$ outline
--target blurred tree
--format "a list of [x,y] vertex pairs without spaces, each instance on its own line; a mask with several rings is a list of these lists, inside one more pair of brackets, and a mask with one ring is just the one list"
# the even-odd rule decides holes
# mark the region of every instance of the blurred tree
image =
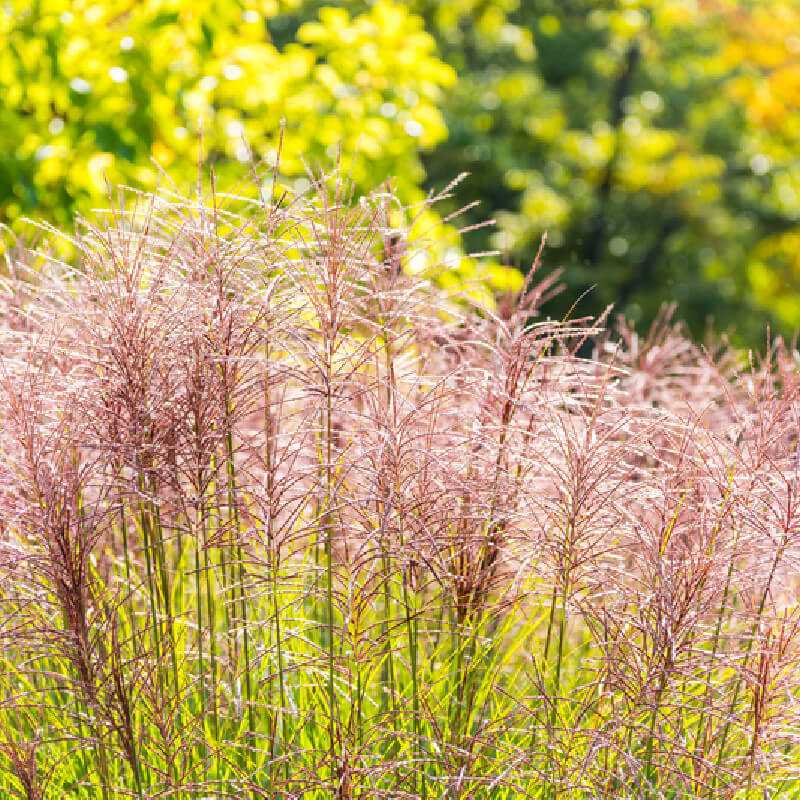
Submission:
[[290,41],[276,44],[292,0],[214,0],[130,2],[126,0],[15,0],[0,7],[0,91],[3,98],[0,122],[0,207],[6,221],[27,213],[43,214],[60,223],[68,223],[76,209],[83,210],[106,194],[106,180],[150,187],[159,179],[151,158],[179,182],[190,181],[197,168],[198,132],[202,129],[205,149],[223,180],[244,171],[235,162],[248,160],[248,146],[260,157],[274,158],[279,122],[285,117],[288,128],[282,158],[287,175],[303,175],[303,160],[331,162],[340,146],[347,170],[361,187],[395,175],[406,197],[413,194],[423,175],[417,151],[440,142],[447,134],[439,107],[444,89],[454,82],[454,71],[437,57],[434,39],[423,30],[422,21],[401,4],[380,0],[353,16],[346,9],[325,8],[295,29]]
[[[435,39],[424,29],[423,20],[402,3],[386,0],[343,7],[305,8],[295,0],[13,0],[0,7],[0,219],[17,227],[25,214],[70,227],[75,213],[106,205],[109,185],[124,184],[148,190],[165,181],[162,172],[184,189],[196,179],[200,138],[206,162],[213,163],[219,186],[228,188],[248,173],[239,161],[275,162],[282,119],[286,124],[280,171],[295,192],[308,187],[307,170],[336,162],[359,190],[372,189],[391,176],[400,198],[412,204],[425,198],[419,153],[443,141],[447,133],[439,106],[455,79],[454,70],[437,56]],[[486,299],[486,286],[519,282],[518,272],[495,265],[482,265],[458,251],[455,231],[439,224],[435,212],[425,212],[416,227],[422,232],[434,228],[455,288],[476,290]]]
[[776,329],[790,334],[800,322],[800,202],[797,152],[800,105],[800,3],[769,0],[753,3],[700,0],[417,0],[414,6],[436,34],[443,58],[455,68],[460,78],[443,105],[450,136],[423,160],[431,180],[440,180],[457,168],[471,171],[470,191],[486,200],[482,213],[497,216],[499,229],[486,237],[516,263],[525,264],[543,231],[549,232],[547,263],[562,265],[572,290],[563,296],[562,312],[580,291],[594,287],[580,306],[597,312],[610,302],[638,322],[650,321],[663,301],[675,299],[697,335],[712,317],[717,327],[734,329],[739,342],[762,343],[766,320]]
[[800,3],[779,1],[768,3],[754,3],[744,6],[728,3],[715,5],[731,33],[723,51],[723,60],[734,72],[730,84],[730,94],[743,108],[747,125],[742,148],[743,159],[749,168],[749,180],[737,183],[736,200],[755,221],[757,235],[745,265],[747,283],[760,303],[773,309],[781,321],[795,328],[800,326],[800,152]]
[[[698,335],[712,316],[717,327],[734,327],[740,342],[761,343],[765,320],[787,334],[800,325],[800,162],[795,155],[800,135],[800,2],[793,0],[249,0],[12,0],[0,9],[0,218],[13,223],[23,215],[43,216],[67,226],[75,213],[105,202],[106,180],[150,189],[160,180],[159,168],[185,186],[196,173],[198,131],[223,186],[241,178],[249,147],[258,159],[274,160],[279,120],[288,120],[282,167],[295,190],[305,186],[305,164],[330,163],[341,146],[343,166],[361,190],[394,175],[401,195],[411,203],[423,198],[422,186],[440,186],[465,169],[473,173],[458,199],[482,198],[470,221],[496,217],[498,227],[469,234],[474,249],[498,248],[513,264],[527,265],[542,233],[548,231],[547,265],[564,267],[569,291],[552,312],[564,313],[577,292],[592,288],[579,308],[596,312],[608,303],[645,324],[664,300],[675,300]],[[515,274],[462,257],[453,232],[428,213],[419,228],[436,227],[443,261],[451,266],[455,287],[467,280],[499,287],[513,285]]]

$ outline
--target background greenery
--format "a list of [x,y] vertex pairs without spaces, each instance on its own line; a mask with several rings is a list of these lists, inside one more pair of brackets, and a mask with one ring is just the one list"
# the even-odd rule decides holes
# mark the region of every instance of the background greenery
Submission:
[[[578,292],[593,287],[579,308],[596,312],[610,303],[644,325],[665,300],[673,300],[698,335],[710,320],[748,345],[763,343],[765,322],[789,336],[800,322],[800,160],[800,4],[792,0],[440,0],[323,2],[257,0],[10,0],[0,11],[0,219],[21,231],[24,216],[43,217],[63,227],[106,200],[109,182],[147,188],[171,180],[184,187],[197,175],[198,134],[224,188],[245,176],[249,150],[268,163],[274,158],[282,118],[287,126],[281,167],[294,190],[304,189],[306,166],[330,163],[341,147],[343,165],[361,190],[393,176],[400,196],[412,202],[467,169],[472,177],[455,195],[461,204],[480,198],[471,221],[494,217],[499,225],[467,236],[470,249],[499,248],[506,263],[526,267],[544,230],[549,234],[548,267],[562,267],[571,290],[552,312],[563,312]],[[516,280],[511,272],[464,257],[450,228],[437,226],[444,261],[456,286],[474,282],[500,289]]]

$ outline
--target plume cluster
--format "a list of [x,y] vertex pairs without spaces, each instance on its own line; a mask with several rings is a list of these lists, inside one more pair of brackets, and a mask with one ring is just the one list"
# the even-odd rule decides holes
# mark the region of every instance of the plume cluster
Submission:
[[476,798],[778,798],[798,795],[800,684],[800,449],[800,377],[796,353],[778,341],[759,359],[692,343],[666,313],[646,336],[605,320],[552,321],[540,311],[556,284],[533,268],[520,292],[501,298],[495,310],[468,303],[410,268],[418,249],[433,263],[436,251],[408,233],[416,210],[402,207],[388,189],[357,199],[336,176],[319,178],[305,197],[246,200],[211,193],[188,199],[161,193],[116,210],[105,225],[84,225],[76,241],[78,266],[10,253],[2,287],[0,347],[0,790],[4,797],[48,798]]

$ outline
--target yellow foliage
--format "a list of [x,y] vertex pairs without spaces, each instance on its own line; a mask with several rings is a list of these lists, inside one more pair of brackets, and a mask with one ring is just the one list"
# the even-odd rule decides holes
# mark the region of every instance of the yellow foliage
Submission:
[[[14,188],[15,198],[1,206],[6,221],[19,228],[21,215],[30,214],[70,226],[74,215],[106,204],[109,185],[122,183],[149,191],[161,181],[160,168],[184,190],[195,182],[199,144],[214,163],[219,187],[241,182],[251,157],[274,164],[281,126],[286,124],[280,170],[289,178],[305,175],[307,168],[328,168],[339,156],[342,171],[362,192],[395,175],[397,192],[407,203],[422,200],[420,151],[442,142],[448,132],[440,108],[444,92],[456,81],[455,71],[438,57],[435,41],[407,3],[377,0],[360,13],[325,6],[286,43],[274,40],[270,24],[302,3],[298,0],[246,0],[242,4],[221,0],[103,0],[40,0],[11,0],[0,7],[0,92],[3,98],[0,152],[12,153],[7,180]],[[502,27],[506,19],[486,17],[485,24]],[[437,236],[452,236],[439,224]]]
[[[66,223],[71,212],[97,206],[105,192],[104,175],[137,185],[157,172],[141,167],[153,158],[181,185],[193,182],[200,131],[206,152],[222,151],[232,158],[218,166],[222,183],[237,172],[234,161],[246,158],[248,146],[258,158],[274,149],[282,118],[287,120],[283,168],[290,174],[302,174],[306,163],[329,164],[332,144],[348,153],[353,178],[365,187],[398,172],[400,192],[408,199],[419,198],[417,148],[434,146],[447,134],[439,106],[443,90],[455,80],[454,71],[437,57],[434,39],[405,4],[381,0],[357,16],[336,8],[321,8],[318,19],[301,26],[295,41],[279,47],[272,41],[266,22],[297,3],[249,2],[243,7],[225,0],[197,0],[193,3],[147,0],[142,2],[47,0],[36,4],[15,0],[0,7],[0,30],[7,46],[0,48],[0,87],[6,108],[0,143],[6,151],[18,148],[47,154],[15,179],[35,198],[35,211]],[[50,162],[66,148],[70,166],[60,171]]]

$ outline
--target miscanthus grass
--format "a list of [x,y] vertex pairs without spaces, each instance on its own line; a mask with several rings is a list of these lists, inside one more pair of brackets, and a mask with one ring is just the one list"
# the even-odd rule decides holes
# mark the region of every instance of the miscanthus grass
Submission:
[[573,800],[595,798],[792,798],[798,796],[800,483],[800,378],[797,355],[778,341],[744,366],[733,352],[695,346],[665,317],[644,337],[605,320],[552,321],[539,310],[555,286],[533,269],[524,288],[492,310],[450,294],[409,269],[420,251],[433,268],[437,251],[407,233],[418,210],[402,208],[388,190],[356,199],[338,178],[320,178],[305,198],[269,197],[258,203],[207,193],[189,199],[163,194],[118,207],[103,226],[84,225],[76,241],[77,266],[25,253],[9,254],[3,280],[0,343],[0,796],[25,799],[406,798]]

